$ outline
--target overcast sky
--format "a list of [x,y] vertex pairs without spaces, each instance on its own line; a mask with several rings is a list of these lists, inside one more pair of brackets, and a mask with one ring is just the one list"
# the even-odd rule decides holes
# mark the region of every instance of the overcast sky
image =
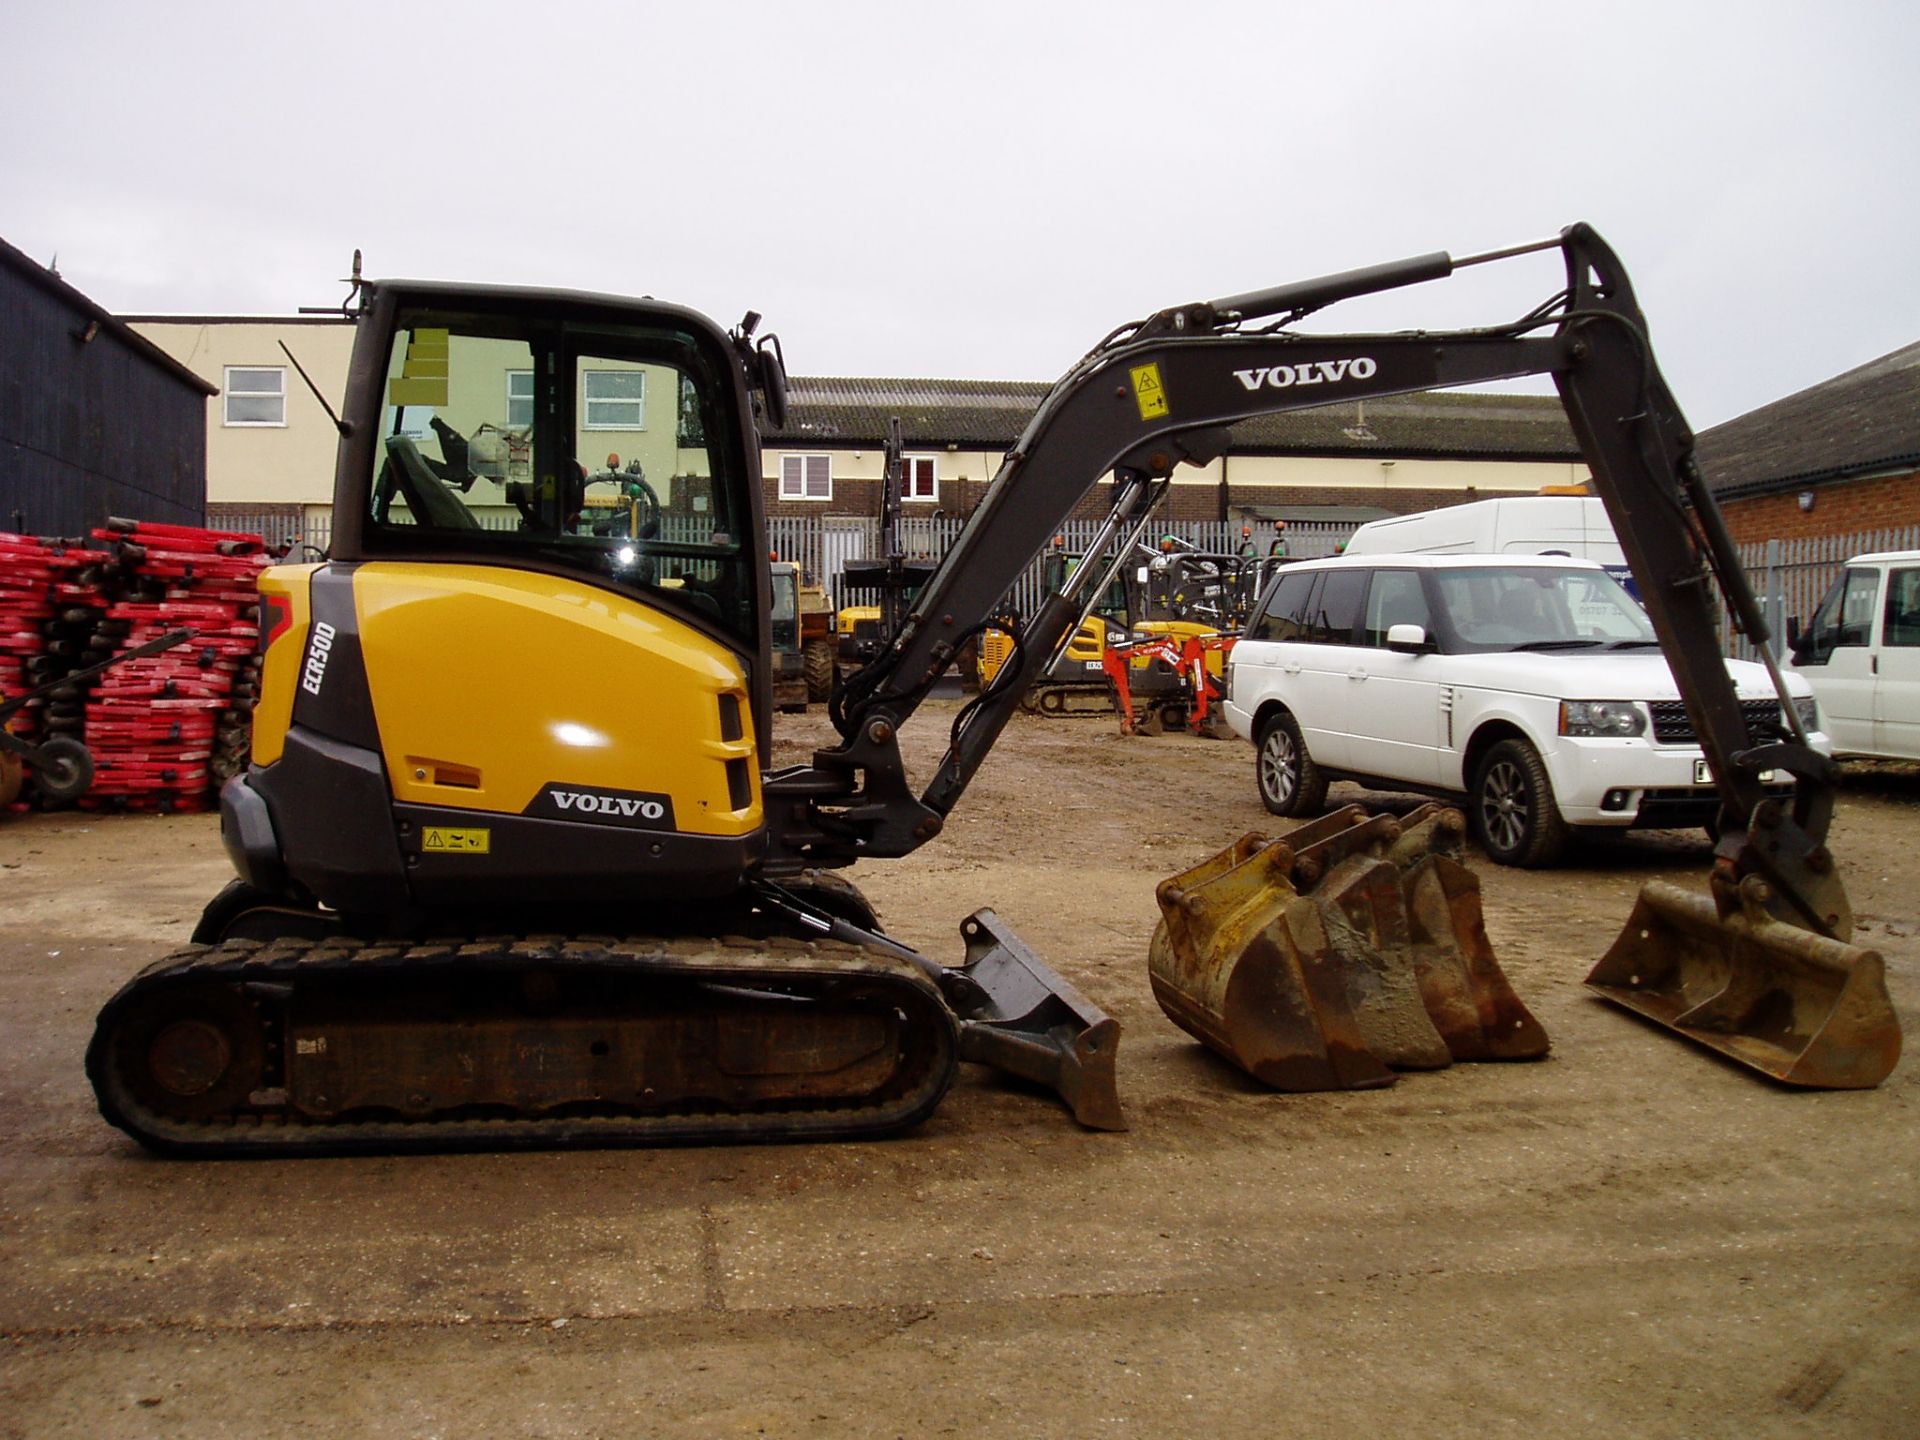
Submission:
[[[354,247],[372,274],[559,285],[674,298],[728,323],[762,310],[796,373],[1050,380],[1115,325],[1160,307],[1440,249],[1464,256],[1592,221],[1632,272],[1669,382],[1696,427],[1703,429],[1919,339],[1920,6],[1903,3],[1327,3],[803,3],[278,3],[263,5],[0,0],[0,235],[117,312],[283,313],[336,300]],[[1537,257],[1327,311],[1311,329],[1482,325],[1518,316],[1559,286],[1556,261]]]

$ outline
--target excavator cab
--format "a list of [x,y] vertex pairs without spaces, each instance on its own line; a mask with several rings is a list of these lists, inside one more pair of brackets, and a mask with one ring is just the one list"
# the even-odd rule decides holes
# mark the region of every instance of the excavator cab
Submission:
[[[456,556],[581,574],[751,647],[756,643],[757,478],[749,470],[750,419],[743,423],[729,353],[687,324],[649,323],[639,313],[595,324],[501,307],[481,310],[468,295],[452,311],[426,301],[395,311],[380,410],[373,419],[370,473],[342,475],[341,508],[354,510],[353,549],[365,555]],[[481,477],[468,464],[474,435],[496,437],[507,459]]]
[[485,906],[528,899],[614,902],[731,893],[763,845],[757,738],[766,731],[769,607],[751,404],[730,339],[697,315],[640,302],[588,301],[560,309],[510,293],[397,286],[376,289],[356,356],[350,429],[339,454],[332,562],[269,572],[262,591],[285,619],[267,652],[252,771],[226,800],[228,842],[244,880],[259,892],[300,892],[349,917],[386,916],[406,907]]

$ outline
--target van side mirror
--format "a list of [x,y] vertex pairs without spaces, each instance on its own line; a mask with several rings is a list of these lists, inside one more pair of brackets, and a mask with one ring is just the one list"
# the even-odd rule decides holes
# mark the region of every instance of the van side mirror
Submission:
[[1411,623],[1398,623],[1389,627],[1386,638],[1386,648],[1393,652],[1409,654],[1422,653],[1429,648],[1426,629],[1420,625]]
[[1788,618],[1786,622],[1787,643],[1790,648],[1799,649],[1803,633],[1802,623],[1800,617],[1794,616]]

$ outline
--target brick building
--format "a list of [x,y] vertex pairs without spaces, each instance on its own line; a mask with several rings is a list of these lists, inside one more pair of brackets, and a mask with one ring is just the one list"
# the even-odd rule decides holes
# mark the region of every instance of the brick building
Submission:
[[1920,522],[1920,342],[1701,433],[1696,455],[1738,543],[1864,532]]

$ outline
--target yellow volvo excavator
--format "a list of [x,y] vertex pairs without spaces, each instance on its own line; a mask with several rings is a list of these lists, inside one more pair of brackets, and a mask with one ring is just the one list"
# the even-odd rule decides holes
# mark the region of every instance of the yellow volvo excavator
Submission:
[[[1031,683],[1072,636],[1102,565],[1086,564],[1020,628],[1009,663],[953,723],[948,749],[922,789],[908,783],[897,735],[959,650],[987,626],[1013,581],[1104,475],[1113,503],[1093,553],[1131,555],[1176,465],[1217,455],[1233,421],[1306,405],[1545,372],[1557,381],[1724,794],[1714,909],[1689,921],[1687,946],[1709,953],[1715,925],[1739,931],[1731,953],[1689,961],[1647,921],[1630,987],[1684,1030],[1688,987],[1716,966],[1750,980],[1770,928],[1790,930],[1821,963],[1849,964],[1847,905],[1823,842],[1832,795],[1827,766],[1804,739],[1752,737],[1720,659],[1705,571],[1715,570],[1751,633],[1764,631],[1691,457],[1691,437],[1658,372],[1626,275],[1599,236],[1581,225],[1531,247],[1564,253],[1567,288],[1512,324],[1459,334],[1305,335],[1293,322],[1336,300],[1441,277],[1470,262],[1440,254],[1164,311],[1114,332],[1047,395],[974,516],[874,658],[834,698],[840,740],[801,765],[770,768],[770,611],[758,427],[784,417],[784,366],[752,314],[731,332],[674,305],[602,295],[400,281],[359,286],[328,560],[272,569],[262,579],[264,674],[250,768],[222,793],[223,836],[239,878],[207,907],[193,947],[149,966],[102,1009],[87,1064],[104,1115],[153,1148],[187,1155],[859,1136],[902,1130],[931,1112],[966,1059],[1052,1087],[1085,1125],[1122,1126],[1113,1070],[1119,1027],[1032,954],[988,909],[962,920],[963,963],[945,966],[887,938],[860,892],[833,872],[860,860],[905,856],[934,838]],[[1792,808],[1766,798],[1762,769],[1799,778]],[[1759,1013],[1721,1002],[1723,1031]],[[610,447],[630,463],[593,469]]]

